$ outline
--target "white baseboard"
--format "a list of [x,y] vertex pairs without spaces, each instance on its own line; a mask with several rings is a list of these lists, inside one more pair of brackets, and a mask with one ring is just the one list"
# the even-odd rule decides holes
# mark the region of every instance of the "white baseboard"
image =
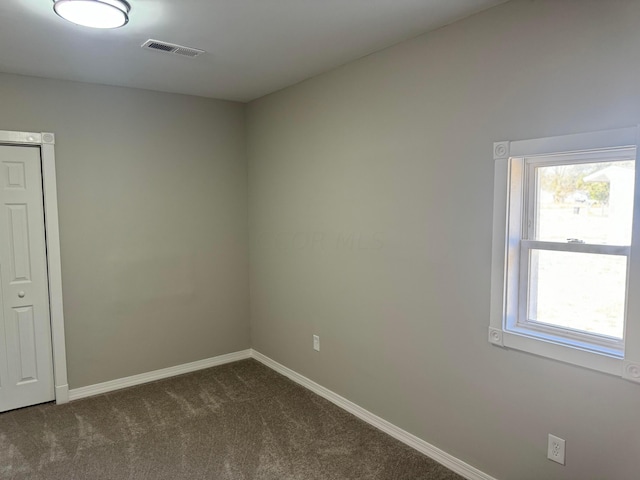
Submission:
[[70,401],[117,390],[187,373],[220,365],[233,362],[251,357],[251,350],[246,350],[218,356],[189,363],[132,376],[74,389],[68,390],[68,398]]
[[341,396],[262,354],[252,349],[251,357],[277,372],[282,374],[302,386],[328,400],[366,422],[429,457],[465,478],[469,480],[496,480],[496,479],[472,466],[379,417]]

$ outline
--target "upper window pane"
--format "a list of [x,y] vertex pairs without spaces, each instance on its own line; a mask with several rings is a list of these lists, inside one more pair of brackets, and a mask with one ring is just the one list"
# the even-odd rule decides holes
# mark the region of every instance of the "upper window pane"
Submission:
[[634,161],[610,161],[542,166],[534,168],[535,183],[533,239],[544,241],[618,245],[630,245],[632,225],[634,184]]

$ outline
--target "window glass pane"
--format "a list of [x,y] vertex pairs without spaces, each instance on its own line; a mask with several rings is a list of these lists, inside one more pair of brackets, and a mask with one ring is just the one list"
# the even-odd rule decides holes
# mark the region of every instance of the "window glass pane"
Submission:
[[528,320],[618,338],[623,338],[625,300],[627,269],[627,256],[622,256],[539,250],[530,250],[530,268],[528,308]]
[[617,161],[619,162],[589,163],[536,167],[535,219],[535,239],[545,241],[619,245],[630,245],[633,207],[634,179],[634,161]]

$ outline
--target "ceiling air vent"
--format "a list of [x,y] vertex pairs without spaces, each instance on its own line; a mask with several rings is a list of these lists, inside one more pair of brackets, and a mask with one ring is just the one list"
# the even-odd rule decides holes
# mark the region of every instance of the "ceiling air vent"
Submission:
[[194,58],[205,52],[203,50],[179,45],[161,41],[150,39],[141,45],[142,48],[160,52]]

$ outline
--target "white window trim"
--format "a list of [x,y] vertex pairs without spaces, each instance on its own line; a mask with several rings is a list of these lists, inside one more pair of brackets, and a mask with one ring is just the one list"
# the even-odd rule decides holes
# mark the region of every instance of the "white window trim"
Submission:
[[[559,343],[550,338],[535,338],[507,329],[506,321],[508,260],[509,224],[509,215],[510,158],[555,154],[567,154],[603,149],[639,147],[640,127],[630,127],[621,129],[520,141],[504,141],[494,143],[494,201],[490,322],[488,338],[491,344],[509,349],[514,349],[622,377],[628,380],[640,383],[640,221],[634,221],[630,251],[624,352],[609,354]],[[635,170],[636,191],[634,197],[634,219],[640,217],[640,165]],[[520,207],[511,205],[511,209]]]

